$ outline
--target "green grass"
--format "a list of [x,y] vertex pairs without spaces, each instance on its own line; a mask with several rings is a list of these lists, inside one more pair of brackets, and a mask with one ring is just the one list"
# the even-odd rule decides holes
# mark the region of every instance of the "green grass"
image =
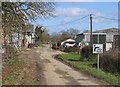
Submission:
[[40,44],[40,47],[45,47],[45,45],[44,44]]
[[2,87],[2,79],[0,79],[0,87]]
[[23,63],[24,62],[16,57],[12,57],[14,58],[9,59],[6,63],[5,65],[10,66],[8,67],[18,65]]
[[2,84],[5,85],[15,85],[17,81],[17,78],[21,69],[22,69],[22,65],[24,64],[24,61],[18,58],[18,56],[14,56],[12,57],[5,62],[4,64],[4,68],[8,70],[8,71],[5,70],[4,72],[6,73],[4,79],[2,80]]
[[10,75],[6,77],[3,81],[3,85],[15,85],[17,77],[16,79],[16,76],[12,75]]
[[69,53],[67,54],[62,54],[61,57],[66,60],[72,60],[79,61],[80,57],[80,55],[73,53]]
[[73,53],[70,53],[66,54],[62,54],[61,53],[60,58],[62,58],[62,60],[70,64],[71,65],[72,65],[78,69],[82,71],[92,75],[99,78],[104,80],[108,82],[112,85],[120,85],[120,81],[119,83],[118,78],[120,78],[120,76],[115,76],[114,74],[100,70],[96,70],[98,69],[92,67],[92,64],[96,63],[96,59],[94,58],[93,60],[89,61],[84,61],[86,60],[82,61],[78,61],[80,60],[80,55],[78,54]]

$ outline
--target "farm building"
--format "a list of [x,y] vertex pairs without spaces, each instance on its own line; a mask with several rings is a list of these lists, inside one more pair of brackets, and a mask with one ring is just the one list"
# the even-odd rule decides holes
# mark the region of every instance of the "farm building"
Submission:
[[112,48],[116,48],[120,50],[120,35],[114,35],[113,44],[114,47]]
[[[112,48],[113,50],[113,48],[117,48],[118,47],[117,44],[119,41],[116,40],[120,37],[120,36],[118,32],[120,31],[119,29],[115,28],[109,28],[111,29],[106,29],[94,31],[92,34],[93,34],[93,44],[94,44],[98,43],[98,36],[99,38],[99,43],[104,45],[104,46],[105,49],[103,49],[107,51]],[[83,41],[87,43],[90,43],[90,32],[86,33],[76,35],[76,41],[77,43]]]
[[27,30],[26,35],[27,43],[26,43],[29,48],[30,43],[31,45],[35,44],[35,29],[33,25],[32,24],[29,30]]
[[80,42],[83,40],[84,36],[84,34],[82,32],[81,34],[77,34],[75,39],[77,46],[79,43]]
[[[100,33],[106,33],[106,51],[108,51],[111,47],[112,49],[116,48],[117,44],[117,42],[116,41],[118,37],[119,39],[120,36],[119,31],[120,33],[120,29],[114,28],[109,28],[111,29],[107,29],[95,31],[95,32]],[[115,43],[116,43],[116,44],[115,45]]]

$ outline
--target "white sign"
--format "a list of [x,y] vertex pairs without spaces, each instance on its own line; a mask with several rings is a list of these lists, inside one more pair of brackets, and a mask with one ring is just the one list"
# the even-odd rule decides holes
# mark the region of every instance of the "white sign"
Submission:
[[93,44],[93,53],[94,53],[98,54],[103,53],[103,44]]

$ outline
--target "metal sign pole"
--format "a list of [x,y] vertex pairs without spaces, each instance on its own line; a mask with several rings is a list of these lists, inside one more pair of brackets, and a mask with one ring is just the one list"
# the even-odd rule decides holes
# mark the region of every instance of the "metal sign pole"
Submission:
[[98,57],[97,66],[98,71],[99,69],[99,55],[98,53]]

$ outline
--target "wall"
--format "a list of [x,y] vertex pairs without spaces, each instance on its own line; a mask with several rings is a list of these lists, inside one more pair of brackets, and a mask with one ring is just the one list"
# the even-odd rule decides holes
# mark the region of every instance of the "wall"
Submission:
[[110,50],[113,46],[113,43],[106,43],[106,51]]

